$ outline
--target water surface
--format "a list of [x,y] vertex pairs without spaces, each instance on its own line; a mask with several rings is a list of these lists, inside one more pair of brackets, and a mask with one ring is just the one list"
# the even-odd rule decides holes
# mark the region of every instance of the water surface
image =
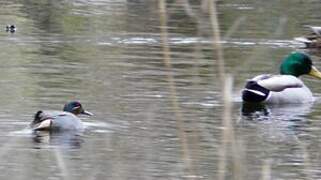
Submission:
[[[223,126],[222,121],[221,84],[219,80],[217,66],[211,43],[212,31],[205,3],[195,2],[188,4],[177,1],[169,2],[167,6],[169,41],[172,69],[166,68],[163,60],[162,41],[160,30],[160,15],[157,1],[137,0],[84,0],[62,1],[14,0],[16,1],[1,1],[0,32],[0,85],[0,144],[0,160],[0,179],[216,179],[219,173],[219,163],[222,158],[220,151],[223,146],[222,138]],[[314,179],[320,176],[320,105],[321,89],[317,80],[309,78],[302,78],[313,91],[317,99],[315,103],[306,105],[280,106],[264,106],[251,109],[244,107],[239,99],[239,93],[246,79],[261,73],[277,73],[279,64],[283,57],[293,50],[299,49],[303,46],[292,39],[305,33],[304,25],[319,25],[319,11],[321,4],[315,1],[255,1],[225,0],[218,3],[220,27],[224,52],[226,71],[234,77],[232,119],[238,150],[236,156],[242,164],[239,172],[232,169],[233,155],[230,143],[226,150],[226,177],[230,180],[237,172],[240,179],[259,179],[262,175],[262,169],[267,166],[273,179]],[[39,138],[33,138],[28,127],[34,113],[40,109],[60,110],[68,100],[80,100],[86,109],[94,113],[93,118],[82,117],[87,130],[79,137],[72,134],[44,134]],[[168,74],[173,75],[182,124],[177,124],[177,110],[173,106]],[[14,24],[18,27],[16,33],[7,33],[4,28],[6,24]],[[189,160],[186,160],[186,150],[183,146],[180,125],[186,138]],[[315,57],[315,66],[321,68],[320,61]]]

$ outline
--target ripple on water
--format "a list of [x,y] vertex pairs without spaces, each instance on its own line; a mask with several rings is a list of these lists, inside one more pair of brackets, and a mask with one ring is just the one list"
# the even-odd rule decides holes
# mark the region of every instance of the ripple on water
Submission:
[[32,136],[32,132],[33,132],[31,128],[23,128],[25,129],[15,131],[9,132],[8,136],[21,136],[30,137]]

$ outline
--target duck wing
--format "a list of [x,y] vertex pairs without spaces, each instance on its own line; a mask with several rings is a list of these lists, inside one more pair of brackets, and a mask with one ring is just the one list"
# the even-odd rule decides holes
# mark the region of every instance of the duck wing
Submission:
[[258,84],[263,87],[271,91],[274,91],[279,92],[285,90],[283,89],[292,88],[300,88],[304,86],[303,82],[299,79],[294,76],[290,75],[274,75],[267,78],[262,79],[262,78],[257,81]]
[[34,119],[31,124],[32,129],[37,131],[38,130],[49,130],[51,127],[54,119],[55,119],[60,116],[65,116],[66,114],[66,112],[58,111],[44,111],[40,110],[34,115]]
[[305,26],[309,28],[310,28],[313,33],[318,36],[321,37],[321,27],[319,26]]

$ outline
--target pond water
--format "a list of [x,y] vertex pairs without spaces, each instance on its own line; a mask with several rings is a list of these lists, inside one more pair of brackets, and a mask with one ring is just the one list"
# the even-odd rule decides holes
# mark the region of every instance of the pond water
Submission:
[[[158,1],[140,0],[73,0],[69,1],[31,0],[2,0],[0,8],[0,25],[3,29],[0,33],[0,144],[0,179],[175,179],[217,179],[221,173],[228,179],[257,179],[261,178],[282,179],[318,179],[321,174],[321,140],[321,82],[315,79],[302,77],[317,98],[315,103],[302,105],[247,107],[242,106],[239,95],[246,79],[262,73],[277,73],[279,62],[289,53],[303,46],[292,39],[307,32],[303,25],[319,25],[321,3],[313,0],[271,1],[255,0],[229,0],[219,1],[217,6],[225,60],[225,69],[233,78],[233,97],[231,117],[234,137],[224,139],[224,126],[222,118],[224,108],[221,98],[221,89],[216,58],[213,54],[211,42],[212,32],[206,1],[167,1],[168,39],[172,67],[168,69],[164,61],[163,48]],[[94,113],[93,117],[81,117],[87,129],[80,137],[69,133],[57,134],[47,134],[35,139],[28,128],[35,112],[40,109],[60,110],[69,100],[80,100],[85,108]],[[14,24],[18,27],[15,33],[5,32],[6,24]],[[321,61],[314,55],[314,64],[321,69]],[[175,83],[174,92],[170,82],[171,78]]]

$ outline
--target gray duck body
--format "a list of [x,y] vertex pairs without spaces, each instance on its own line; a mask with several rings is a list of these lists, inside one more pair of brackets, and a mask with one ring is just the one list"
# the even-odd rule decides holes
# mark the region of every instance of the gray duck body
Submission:
[[72,113],[63,111],[42,111],[39,115],[40,120],[39,123],[34,123],[35,127],[38,127],[36,126],[41,124],[38,124],[46,120],[50,120],[51,121],[50,125],[50,129],[53,130],[71,130],[80,131],[84,130],[84,127],[82,121],[77,116]]

